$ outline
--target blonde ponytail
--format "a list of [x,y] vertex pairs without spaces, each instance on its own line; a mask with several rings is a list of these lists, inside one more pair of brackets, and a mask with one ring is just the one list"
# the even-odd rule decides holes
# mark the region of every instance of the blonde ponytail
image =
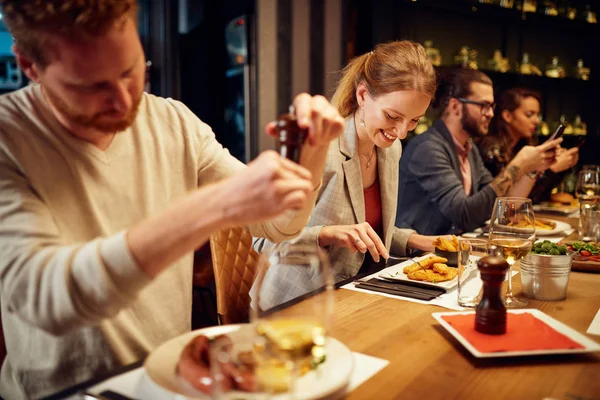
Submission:
[[376,98],[384,94],[402,90],[415,90],[427,94],[433,99],[436,89],[436,78],[435,71],[424,49],[420,44],[409,41],[395,41],[376,46],[374,50],[353,59],[342,71],[342,75],[331,101],[341,115],[345,118],[354,113],[358,107],[355,91],[360,83],[364,82],[371,97]]

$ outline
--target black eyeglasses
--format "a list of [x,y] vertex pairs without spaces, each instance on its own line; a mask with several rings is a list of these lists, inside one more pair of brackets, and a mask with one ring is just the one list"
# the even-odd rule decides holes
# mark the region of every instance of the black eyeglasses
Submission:
[[464,98],[455,98],[459,101],[464,104],[472,104],[477,105],[481,107],[481,114],[484,115],[488,114],[490,110],[495,110],[496,104],[497,103],[481,102],[480,102]]

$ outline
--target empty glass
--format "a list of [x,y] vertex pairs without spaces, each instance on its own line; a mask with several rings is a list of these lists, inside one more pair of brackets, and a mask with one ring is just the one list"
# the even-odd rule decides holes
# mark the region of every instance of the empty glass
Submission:
[[461,249],[458,254],[458,287],[457,285],[458,305],[465,307],[476,307],[481,298],[482,281],[477,266],[477,261],[488,254],[488,241],[483,239],[475,239],[459,238],[459,249]]

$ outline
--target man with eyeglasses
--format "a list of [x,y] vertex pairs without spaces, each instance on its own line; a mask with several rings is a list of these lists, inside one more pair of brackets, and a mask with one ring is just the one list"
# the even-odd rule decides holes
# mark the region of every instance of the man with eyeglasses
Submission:
[[412,228],[425,235],[436,235],[471,231],[483,225],[491,214],[496,197],[507,196],[527,197],[531,186],[528,181],[550,166],[555,156],[555,148],[563,139],[557,139],[538,146],[525,146],[495,179],[485,167],[479,153],[472,143],[472,139],[487,134],[495,106],[492,80],[482,72],[469,69],[452,69],[440,78],[434,106],[440,108],[441,114],[428,131],[410,141],[400,163],[400,182],[396,226],[403,228]]

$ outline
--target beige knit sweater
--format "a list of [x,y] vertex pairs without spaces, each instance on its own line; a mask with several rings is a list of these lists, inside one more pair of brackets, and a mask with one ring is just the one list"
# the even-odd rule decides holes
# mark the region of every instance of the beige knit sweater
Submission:
[[[190,329],[191,303],[192,254],[188,254],[152,282],[136,265],[127,247],[124,232],[134,223],[164,209],[175,200],[200,186],[226,177],[245,167],[215,140],[212,130],[179,102],[144,94],[138,116],[132,127],[116,136],[105,152],[69,134],[57,121],[49,109],[39,86],[30,86],[0,98],[0,301],[8,354],[0,373],[0,395],[7,399],[41,397],[139,359],[161,343]],[[280,240],[296,235],[308,220],[311,208],[299,213],[289,213],[277,222],[251,227],[253,235]]]

